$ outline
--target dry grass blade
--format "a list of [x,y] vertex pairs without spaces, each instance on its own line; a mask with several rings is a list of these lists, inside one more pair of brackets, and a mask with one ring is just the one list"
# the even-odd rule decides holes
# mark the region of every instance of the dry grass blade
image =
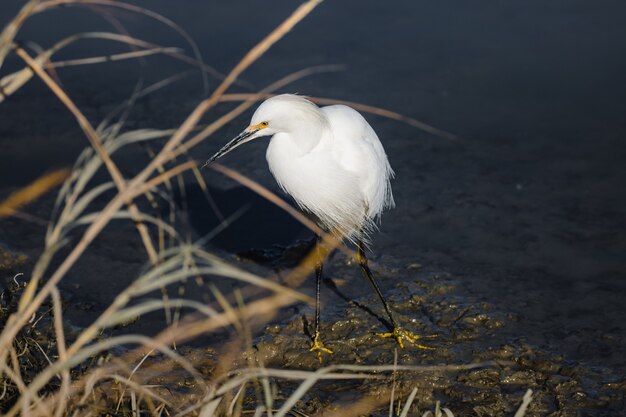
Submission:
[[[178,282],[188,277],[207,273],[220,274],[226,276],[231,275],[237,279],[244,280],[271,290],[278,291],[297,299],[309,299],[293,291],[267,281],[260,280],[250,274],[235,274],[228,269],[219,266],[211,268],[205,268],[181,269],[179,264],[187,259],[186,250],[173,248],[169,251],[176,254],[173,258],[161,261],[159,265],[137,280],[126,290],[116,297],[114,302],[89,328],[85,329],[74,343],[68,350],[68,354],[77,356],[83,346],[95,337],[101,329],[111,326],[135,316],[163,306],[163,301],[146,302],[139,305],[122,310],[130,299],[173,282]],[[206,316],[219,320],[223,317],[212,310],[205,308],[200,304],[183,300],[172,300],[182,306],[194,308]],[[165,343],[169,344],[181,340],[174,338]],[[226,325],[232,321],[232,317],[228,317],[227,323],[221,324]]]
[[524,416],[529,405],[532,400],[532,396],[533,392],[531,389],[528,389],[525,394],[523,398],[522,403],[519,408],[516,412],[514,416],[515,417],[522,417]]
[[[98,126],[97,131],[112,137],[118,136],[124,124],[132,109],[132,105],[139,99],[158,90],[176,82],[186,77],[191,71],[184,71],[163,79],[152,84],[143,89],[139,89],[141,82],[139,82],[137,88],[129,98],[109,112]],[[170,136],[175,130],[161,130],[163,137]],[[120,114],[118,121],[112,123],[112,119]],[[146,129],[139,129],[139,131],[149,131]]]
[[9,22],[0,35],[0,69],[3,65],[4,61],[10,50],[13,43],[13,41],[19,30],[27,19],[33,14],[35,9],[39,4],[39,0],[31,0],[23,6],[16,17]]
[[269,190],[258,183],[243,175],[218,163],[214,163],[209,166],[216,171],[221,173],[238,182],[263,197],[277,206],[281,208],[316,234],[318,235],[322,233],[321,229],[312,221],[285,201]]
[[212,72],[214,76],[219,77],[222,75],[204,63],[198,47],[194,40],[184,29],[168,18],[151,10],[134,5],[114,0],[48,0],[46,1],[38,1],[37,7],[32,11],[36,13],[48,9],[65,5],[69,6],[78,5],[94,5],[112,7],[126,10],[149,17],[164,24],[180,34],[191,47],[195,57],[195,61],[202,70],[205,70],[201,73],[205,89],[208,89],[208,81],[206,77],[205,71]]
[[[298,23],[320,4],[322,0],[309,0],[297,9],[273,31],[246,54],[207,100],[202,101],[181,126],[179,130],[170,140],[157,159],[171,157],[170,153],[178,146],[197,124],[204,113],[219,102],[220,98],[225,92],[236,80],[238,76],[292,29]],[[182,147],[181,151],[185,152],[192,146],[203,140],[242,112],[255,101],[251,99],[248,103],[244,103],[203,130],[197,135],[188,141],[187,146]],[[153,165],[158,165],[161,161],[155,161]],[[155,169],[151,165],[147,168]]]
[[301,261],[299,265],[290,272],[284,279],[284,281],[287,285],[296,287],[301,285],[304,280],[314,271],[316,266],[320,260],[319,253],[323,254],[323,261],[336,249],[338,248],[351,257],[354,252],[345,246],[340,238],[336,234],[330,233],[325,233],[320,236],[321,243],[318,241],[305,258]]
[[[399,369],[418,371],[434,371],[441,370],[442,367],[434,366],[411,366],[399,367],[394,365],[386,366],[366,366],[356,365],[352,366],[336,365],[323,368],[302,377],[303,382],[283,404],[274,417],[283,417],[292,410],[296,403],[321,379],[325,379],[334,372],[338,370],[347,370],[353,372],[368,372],[395,371]],[[340,417],[367,415],[387,402],[387,398],[391,395],[391,390],[386,390],[385,392],[370,396],[366,396],[355,402],[345,407],[341,407],[330,412],[330,415]],[[367,374],[363,375],[347,374],[346,376],[354,378],[367,377]],[[324,416],[329,415],[327,409],[323,413]],[[444,368],[457,369],[453,366]]]
[[[199,382],[203,381],[202,377],[189,362],[171,349],[166,345],[161,344],[154,339],[146,336],[136,335],[124,335],[111,338],[98,342],[76,352],[72,352],[68,349],[68,357],[62,361],[60,360],[54,363],[36,376],[34,380],[29,384],[24,393],[26,397],[36,398],[35,393],[41,389],[49,380],[64,369],[71,369],[89,358],[99,354],[104,351],[127,344],[138,344],[149,350],[157,350],[172,360],[190,374]],[[19,410],[17,405],[6,414],[7,417],[14,415]],[[126,364],[132,362],[124,362],[124,366],[116,365],[115,370],[124,369]]]
[[[459,140],[458,136],[415,119],[402,114],[385,109],[360,103],[350,101],[328,98],[307,96],[308,99],[317,104],[326,105],[342,104],[353,108],[360,111],[376,115],[398,121],[420,129],[435,136],[454,141]],[[239,102],[252,100],[257,101],[264,100],[275,95],[267,92],[260,93],[248,93],[226,94],[220,97],[220,101],[228,102],[233,101]]]
[[25,187],[13,193],[4,201],[0,203],[0,218],[12,215],[16,210],[41,196],[67,179],[70,175],[70,169],[60,169],[44,175]]
[[139,293],[145,293],[159,288],[169,284],[182,281],[186,278],[207,274],[214,274],[229,277],[276,292],[283,293],[289,296],[294,300],[311,302],[310,298],[293,290],[280,285],[271,281],[260,278],[252,274],[247,274],[242,271],[223,269],[214,267],[202,268],[201,267],[188,270],[177,270],[163,276],[151,282],[144,282]]
[[199,413],[199,417],[210,417],[215,416],[215,413],[223,397],[219,397],[219,398],[213,400],[207,404],[203,406]]
[[216,98],[222,95],[240,75],[246,69],[261,56],[274,44],[283,37],[316,7],[321,3],[321,0],[310,0],[303,4],[288,18],[278,27],[268,35],[265,39],[250,50],[228,75],[224,81],[220,85],[213,94],[212,97]]
[[420,129],[433,135],[449,140],[458,140],[458,136],[420,121],[401,114],[384,109],[359,103],[350,101],[314,97],[309,98],[316,103],[325,105],[334,104],[341,104],[349,106],[357,110],[377,115],[402,122]]
[[[202,334],[226,327],[231,325],[230,315],[222,313],[209,319],[200,320],[196,318],[191,317],[187,320],[181,320],[177,326],[167,328],[154,338],[158,343],[169,344],[175,341],[181,343],[194,338]],[[242,319],[247,320],[253,320],[257,317],[274,317],[279,309],[292,304],[296,301],[293,296],[282,293],[279,293],[248,304],[246,309],[242,313]]]
[[[72,35],[57,42],[51,47],[44,51],[42,51],[33,59],[41,66],[50,71],[56,68],[54,64],[49,62],[52,56],[64,48],[76,42],[86,39],[92,39],[107,40],[126,44],[143,49],[132,53],[124,54],[125,59],[135,58],[142,55],[146,51],[151,51],[158,50],[167,55],[170,48],[165,48],[127,35],[105,32],[85,32]],[[0,103],[29,81],[35,73],[28,65],[25,68],[5,76],[0,79]],[[72,61],[74,65],[91,63],[88,57],[88,61],[80,63],[80,59]],[[97,57],[90,60],[102,59],[107,57]],[[14,44],[12,48],[17,48]]]
[[37,216],[18,210],[14,210],[12,216],[12,217],[31,223],[44,227],[44,228],[49,225],[49,220],[41,217]]
[[[244,369],[238,369],[214,379],[210,385],[217,387],[210,395],[201,402],[190,407],[180,412],[177,416],[187,415],[194,411],[199,409],[214,398],[226,395],[233,390],[241,391],[242,387],[248,382],[260,379],[276,378],[295,381],[316,378],[318,381],[323,380],[332,380],[381,379],[380,376],[369,373],[357,372],[351,373],[333,372],[330,369],[328,372],[297,370],[251,367]],[[293,409],[287,412],[292,413]]]
[[[339,236],[332,233],[327,233],[323,231],[312,221],[299,211],[294,208],[285,201],[262,185],[245,176],[218,163],[213,163],[210,167],[236,181],[260,195],[277,206],[281,208],[312,231],[322,239],[327,254],[338,248],[345,254],[350,257],[355,257],[355,252],[343,244],[343,242]],[[297,286],[303,278],[313,270],[317,261],[317,253],[318,247],[316,246],[298,267],[294,269],[287,280],[290,286]]]
[[[275,417],[284,417],[291,410],[298,400],[310,390],[313,385],[333,372],[340,370],[355,372],[394,372],[398,371],[421,372],[458,371],[499,365],[503,364],[496,362],[491,361],[464,365],[408,366],[387,365],[381,366],[345,365],[335,365],[326,367],[314,372],[303,378],[303,382],[285,402],[278,412],[276,413]],[[330,415],[340,417],[366,415],[386,403],[391,393],[391,389],[383,393],[379,393],[375,396],[365,396],[360,400],[346,407],[342,407],[331,412]],[[322,415],[329,416],[327,409]],[[413,402],[413,398],[407,403]]]
[[[180,236],[177,230],[165,221],[159,218],[146,214],[140,212],[137,216],[128,211],[120,210],[111,218],[116,220],[123,219],[127,219],[135,222],[140,221],[143,223],[149,223],[161,228],[171,237],[179,241],[181,240]],[[71,224],[66,227],[67,231],[71,230],[75,227],[87,225],[97,219],[100,214],[99,212],[95,212],[84,215]]]
[[[305,68],[288,75],[271,84],[260,91],[260,94],[269,93],[277,90],[302,78],[321,73],[345,71],[346,67],[344,65],[332,64],[328,64],[326,65],[321,65]],[[221,97],[228,96],[229,95],[224,95]]]
[[[131,388],[131,399],[134,393],[142,394],[145,398],[151,398],[158,401],[160,403],[166,405],[170,405],[170,403],[164,398],[154,393],[152,390],[137,383],[128,378],[125,378],[118,375],[112,375],[110,378],[124,386],[124,391],[121,393],[119,402],[121,403],[123,400],[123,396],[127,388]],[[132,415],[139,417],[139,413]]]
[[[99,136],[87,119],[60,87],[43,69],[38,63],[34,60],[21,48],[16,48],[16,52],[46,84],[72,113],[76,118],[95,150],[103,161],[120,192],[123,192],[126,188],[126,184],[119,170],[104,147]],[[139,209],[131,200],[126,202],[140,235],[149,257],[152,262],[156,264],[157,258],[157,253],[146,226],[141,220]]]
[[51,68],[59,68],[82,65],[88,65],[132,59],[158,54],[172,53],[178,51],[178,48],[166,47],[160,47],[156,48],[153,48],[142,50],[122,53],[102,56],[89,57],[69,60],[52,62],[46,65],[46,69]]
[[[181,167],[176,167],[171,170],[171,172],[167,172],[159,177],[157,177],[148,185],[149,187],[158,185],[162,181],[163,181],[170,175],[174,175],[178,173],[195,165],[193,162],[190,162]],[[89,195],[93,192],[90,191],[83,197],[83,200],[78,200],[77,205],[70,209],[70,211],[76,213],[76,210],[82,211],[92,197]],[[29,302],[31,299],[29,295],[28,297],[24,298],[25,302],[22,304],[23,308],[32,308],[36,303],[32,304]],[[45,265],[49,262],[45,258],[50,256],[54,251],[54,250],[50,251],[46,251],[40,260],[45,260],[40,263]],[[38,277],[42,276],[41,268],[39,266],[40,264],[38,263],[36,268],[33,272],[33,277]],[[37,279],[31,279],[29,284],[29,288],[36,288]],[[97,188],[101,188],[102,190],[106,190],[108,184],[104,184],[104,187],[95,187]],[[113,217],[118,216],[123,212],[119,211],[113,215]],[[56,287],[52,287],[52,293],[53,295]],[[66,228],[72,225],[66,222]],[[95,197],[99,193],[93,193]],[[13,316],[10,320],[14,320]],[[69,355],[70,355],[74,352],[70,352]],[[82,201],[86,199],[86,202]],[[38,267],[40,271],[38,273]],[[2,335],[4,337],[6,333]],[[61,234],[59,237],[63,236]],[[33,292],[27,291],[29,293]],[[142,191],[141,189],[138,191]],[[6,331],[6,327],[4,330]]]
[[[397,373],[395,369],[392,373],[392,386],[390,396],[389,413],[389,417],[393,417],[393,411],[395,399],[396,383],[396,375]],[[394,349],[394,359],[393,363],[394,367],[397,366],[398,355],[398,351],[397,347],[395,348]]]
[[[166,303],[161,299],[145,301],[138,305],[121,310],[109,318],[107,322],[109,328],[136,318],[144,314],[154,311],[162,310],[165,306]],[[182,307],[192,308],[206,316],[211,317],[217,315],[218,313],[210,307],[208,307],[202,303],[197,302],[183,298],[179,299],[174,298],[167,301],[174,303]]]
[[[189,323],[174,324],[167,329],[158,336],[152,339],[136,335],[121,336],[103,341],[74,353],[71,348],[67,350],[71,355],[71,360],[65,363],[57,363],[47,369],[45,376],[41,375],[27,388],[33,390],[41,387],[44,381],[52,376],[65,367],[70,366],[90,356],[114,346],[126,343],[138,343],[150,349],[156,348],[179,363],[185,369],[193,375],[197,375],[193,369],[177,355],[166,347],[174,341],[184,341],[194,337],[199,334],[232,324],[230,314],[222,313],[220,315],[210,318]],[[127,363],[132,363],[132,358],[145,355],[143,347],[130,352],[114,363],[106,365],[102,368],[97,368],[72,383],[72,395],[92,380],[93,375],[97,374],[101,377],[117,371]],[[273,312],[282,305],[287,305],[294,300],[281,294],[274,296],[249,304],[245,311],[241,311],[241,319],[248,320],[266,312]],[[234,382],[235,386],[239,386],[240,382]],[[244,380],[251,378],[253,376],[247,376]],[[266,373],[265,369],[261,371]]]
[[197,165],[196,161],[191,160],[176,166],[168,170],[163,172],[146,183],[135,192],[135,195],[139,195],[144,193],[152,189],[174,177],[179,175],[186,171],[196,169]]
[[404,406],[400,415],[400,417],[407,417],[408,415],[409,410],[413,402],[418,391],[418,389],[414,388],[411,392]]
[[[178,156],[185,153],[194,146],[198,144],[208,136],[227,124],[253,105],[257,101],[261,100],[269,95],[274,91],[300,79],[315,74],[330,71],[335,71],[343,69],[343,66],[333,65],[323,65],[303,69],[288,75],[264,88],[258,93],[247,95],[247,99],[237,107],[218,119],[209,126],[180,146],[173,152],[173,156]],[[222,100],[222,97],[227,97],[231,94],[224,94],[217,100],[222,101],[230,101],[228,100]],[[229,100],[232,101],[243,101],[241,100]]]
[[[54,325],[59,355],[59,359],[63,361],[67,359],[64,330],[63,331],[61,298],[60,293],[56,287],[52,294],[54,314]],[[71,380],[70,372],[67,368],[61,371],[62,380],[61,387],[59,391],[60,395],[60,401],[57,405],[54,417],[60,417],[64,411],[69,397],[69,392]]]
[[333,365],[326,368],[336,372],[337,370],[355,372],[391,372],[395,371],[418,372],[439,372],[443,371],[448,372],[455,372],[465,370],[469,370],[481,368],[501,366],[515,366],[515,363],[510,361],[487,361],[483,362],[479,362],[466,364],[434,365]]

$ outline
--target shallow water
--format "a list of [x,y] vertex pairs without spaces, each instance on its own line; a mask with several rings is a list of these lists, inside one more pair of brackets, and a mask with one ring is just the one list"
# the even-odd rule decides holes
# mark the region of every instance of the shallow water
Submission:
[[[339,63],[348,66],[345,72],[317,75],[298,82],[285,91],[357,101],[401,112],[460,136],[454,143],[389,120],[368,116],[384,145],[397,176],[393,186],[398,207],[385,215],[371,255],[378,265],[383,289],[420,331],[441,334],[438,353],[416,352],[408,361],[461,362],[510,346],[516,357],[531,351],[578,370],[578,380],[596,401],[606,384],[623,380],[626,368],[625,311],[626,221],[624,118],[626,90],[621,78],[626,68],[626,30],[621,17],[626,10],[622,2],[560,1],[459,4],[455,2],[338,2],[326,2],[242,76],[257,89],[288,73],[312,65]],[[69,165],[87,142],[70,116],[36,81],[0,105],[0,197],[53,167]],[[140,3],[169,16],[184,27],[198,43],[206,61],[224,73],[258,40],[292,11],[293,3],[281,0],[260,6],[192,1],[174,9],[165,0]],[[132,227],[114,226],[107,239],[95,242],[93,251],[73,269],[62,289],[75,307],[67,316],[81,327],[137,274],[144,258]],[[286,246],[310,236],[295,221],[258,197],[213,173],[205,174],[225,215],[245,206],[248,210],[213,242],[214,247],[228,255],[254,250],[255,260],[275,244]],[[89,118],[96,123],[131,93],[138,76],[147,84],[187,67],[166,58],[154,58],[143,65],[120,63],[59,71],[64,85]],[[194,73],[185,80],[137,103],[128,127],[170,127],[178,125],[203,96],[200,77]],[[60,24],[52,25],[42,15],[26,26],[20,39],[37,41],[44,45],[78,30],[109,29],[106,22],[81,10],[61,10],[49,14]],[[262,337],[261,347],[289,339],[298,347],[294,353],[268,354],[268,364],[315,366],[315,357],[308,354],[300,317],[312,311],[302,306],[284,313],[273,332]],[[363,337],[383,325],[362,309],[352,306],[326,287],[324,321],[337,335]],[[42,245],[44,228],[11,218],[0,223],[0,241],[14,251],[35,257]],[[263,158],[266,145],[259,140],[224,159],[225,164],[276,190]],[[121,12],[118,16],[134,36],[168,45],[186,46],[171,30]],[[198,190],[189,185],[190,224],[199,236],[217,224]],[[362,342],[375,346],[359,356],[341,351],[334,360],[390,363],[390,347],[370,337]],[[247,115],[192,151],[195,158],[204,159],[246,124]],[[365,284],[338,286],[346,297],[381,311]],[[327,272],[339,282],[363,279],[337,254]],[[112,46],[83,42],[63,53],[63,57],[94,55]],[[123,154],[121,163],[130,173],[145,160],[140,150]],[[455,335],[445,324],[465,306],[472,312]],[[28,209],[29,213],[49,218],[50,196]],[[162,321],[161,316],[135,323],[137,330],[153,331]],[[17,0],[4,1],[0,16],[2,23],[17,10]],[[242,265],[258,271],[261,267],[245,259]],[[461,343],[465,331],[471,332],[471,343]],[[415,296],[422,307],[406,305]],[[6,68],[14,68],[19,62],[11,58]],[[439,295],[437,288],[451,286]]]

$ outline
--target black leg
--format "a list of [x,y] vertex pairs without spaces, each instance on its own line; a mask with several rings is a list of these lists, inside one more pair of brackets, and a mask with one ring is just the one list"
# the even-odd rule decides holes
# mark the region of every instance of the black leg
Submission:
[[[388,316],[393,328],[391,332],[378,335],[384,338],[394,338],[400,347],[404,347],[403,341],[407,341],[418,348],[431,350],[432,348],[422,345],[417,342],[421,337],[400,327],[394,316],[369,268],[367,259],[364,251],[362,237],[364,231],[360,230],[357,242],[357,259],[364,274],[373,287],[381,301]],[[431,338],[435,336],[427,336],[427,338]]]
[[325,347],[323,343],[320,339],[320,297],[323,268],[323,262],[326,254],[322,244],[322,239],[318,236],[316,248],[317,247],[318,258],[315,269],[316,277],[316,302],[315,325],[315,332],[313,337],[311,351],[317,351],[317,355],[321,364],[322,358],[321,351],[331,354],[334,352],[333,351]]
[[395,319],[392,312],[387,303],[379,287],[370,270],[368,265],[368,261],[364,251],[362,240],[362,231],[360,231],[358,240],[357,241],[357,259],[360,266],[365,276],[368,280],[374,289],[382,303],[387,314],[389,318],[391,324],[394,329],[398,327],[397,321]]
[[315,331],[314,335],[318,335],[320,330],[320,301],[321,285],[323,269],[323,260],[320,253],[320,257],[317,263],[315,268],[316,278],[316,302],[315,325]]

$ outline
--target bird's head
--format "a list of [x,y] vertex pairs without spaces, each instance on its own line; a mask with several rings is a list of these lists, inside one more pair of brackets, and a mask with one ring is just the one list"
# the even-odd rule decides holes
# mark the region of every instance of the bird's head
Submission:
[[254,139],[262,137],[270,137],[278,133],[294,133],[302,129],[313,120],[320,123],[325,121],[318,107],[304,97],[290,94],[283,94],[268,99],[261,104],[255,112],[248,127],[225,145],[205,163],[205,166],[220,158],[239,146]]

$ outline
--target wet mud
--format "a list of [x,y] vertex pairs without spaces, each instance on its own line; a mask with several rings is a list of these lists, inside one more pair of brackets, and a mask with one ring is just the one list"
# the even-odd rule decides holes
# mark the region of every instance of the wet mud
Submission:
[[[521,338],[513,338],[526,326],[520,316],[500,310],[487,302],[470,298],[458,291],[462,288],[457,278],[450,274],[425,270],[411,263],[402,268],[391,268],[380,265],[375,270],[381,282],[395,282],[386,293],[393,310],[404,327],[423,337],[419,342],[427,346],[428,350],[409,345],[400,350],[392,340],[379,337],[379,333],[388,331],[383,309],[374,292],[370,290],[355,264],[338,253],[330,264],[330,276],[323,291],[326,295],[322,312],[322,337],[326,346],[334,350],[334,355],[323,355],[323,364],[392,364],[396,360],[398,365],[468,364],[494,361],[491,365],[468,371],[396,372],[393,377],[400,396],[406,396],[414,388],[418,388],[415,410],[428,410],[437,399],[459,415],[509,415],[516,410],[526,389],[532,389],[536,396],[526,415],[574,416],[583,414],[612,415],[624,409],[624,396],[619,375],[612,375],[608,384],[606,371],[584,367],[559,355],[525,343]],[[287,320],[269,326],[255,345],[255,359],[269,367],[283,367],[316,370],[320,365],[315,354],[310,351],[311,311],[302,311]],[[301,406],[305,412],[311,412],[322,405],[345,403],[356,392],[363,396],[388,395],[392,378],[388,375],[383,380],[322,383]],[[354,298],[344,295],[357,280],[362,280],[367,294]],[[289,384],[280,387],[286,389]]]
[[[380,338],[379,334],[389,330],[382,306],[363,278],[353,260],[337,252],[326,267],[328,274],[324,284],[321,333],[324,343],[335,353],[323,355],[321,363],[314,352],[310,352],[313,314],[313,306],[297,305],[284,309],[277,319],[253,332],[249,349],[241,352],[240,340],[234,354],[222,341],[237,340],[236,334],[228,332],[204,343],[179,346],[178,353],[191,362],[206,380],[214,380],[224,372],[254,366],[270,368],[313,371],[329,365],[406,365],[423,367],[443,365],[445,369],[372,372],[373,379],[321,380],[295,405],[293,415],[312,415],[323,410],[327,412],[366,398],[376,404],[372,416],[388,415],[389,399],[394,388],[395,408],[401,409],[412,390],[418,389],[410,412],[419,415],[439,401],[457,416],[501,416],[514,414],[526,390],[533,389],[533,399],[526,416],[615,416],[623,412],[626,391],[623,378],[612,370],[585,366],[547,349],[527,343],[519,335],[528,324],[518,315],[499,309],[486,301],[469,297],[461,292],[462,284],[453,274],[437,272],[412,263],[398,268],[375,262],[374,272],[386,288],[386,296],[402,327],[424,337],[419,341],[429,349],[408,345],[400,350],[393,340]],[[156,392],[178,407],[188,406],[203,396],[195,379],[160,354],[149,358],[133,378],[144,384],[159,386]],[[245,252],[231,260],[246,268],[259,269],[271,264],[273,271],[285,271],[283,262],[291,264],[305,254],[312,242],[304,241],[297,245]],[[279,405],[298,389],[299,381],[276,378],[271,380],[274,402]],[[116,402],[116,387],[105,383],[95,391],[103,405]],[[254,410],[260,401],[253,384],[247,390],[240,405],[243,410]],[[477,365],[474,369],[458,370],[453,365]],[[310,281],[303,290],[314,291]],[[250,252],[254,253],[255,265],[251,264]]]

